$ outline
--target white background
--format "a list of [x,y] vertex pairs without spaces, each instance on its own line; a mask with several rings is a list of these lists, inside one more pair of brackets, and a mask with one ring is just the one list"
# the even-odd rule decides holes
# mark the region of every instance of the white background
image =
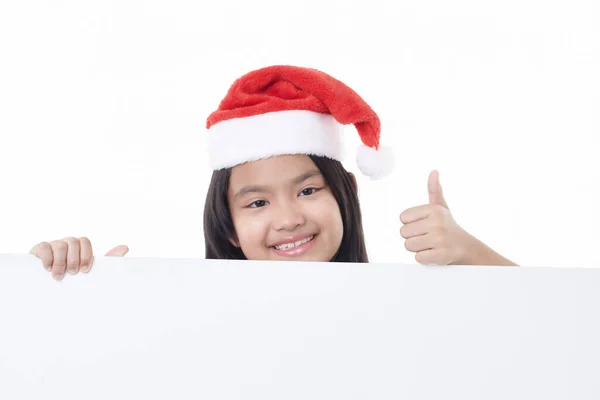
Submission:
[[[447,200],[459,224],[510,259],[526,265],[599,266],[600,170],[598,136],[600,129],[600,4],[595,0],[552,1],[514,0],[498,2],[466,1],[266,1],[5,1],[0,4],[0,252],[25,253],[38,241],[86,235],[100,254],[117,244],[129,244],[131,257],[203,257],[202,211],[209,175],[204,146],[206,116],[215,109],[235,78],[253,69],[273,64],[293,64],[321,69],[352,86],[381,115],[384,142],[395,147],[398,160],[396,172],[384,182],[371,182],[358,175],[369,250],[373,262],[414,262],[413,255],[403,249],[398,216],[404,209],[427,202],[426,180],[430,169],[439,169]],[[350,156],[359,139],[354,129],[348,128]],[[345,165],[356,173],[353,156]]]

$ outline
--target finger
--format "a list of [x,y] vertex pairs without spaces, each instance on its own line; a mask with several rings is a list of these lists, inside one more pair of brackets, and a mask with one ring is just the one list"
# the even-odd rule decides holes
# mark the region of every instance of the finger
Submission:
[[400,230],[400,234],[403,238],[408,239],[416,236],[420,236],[428,233],[431,229],[429,221],[426,219],[420,220],[410,223],[403,225]]
[[445,200],[439,178],[439,172],[435,170],[430,173],[428,180],[428,184],[429,204],[434,204],[442,206],[449,209],[449,208]]
[[55,241],[50,243],[52,248],[53,256],[52,275],[54,279],[58,280],[62,280],[64,276],[66,268],[67,260],[67,256],[68,244],[63,241]]
[[67,243],[67,257],[66,270],[68,274],[74,275],[79,272],[80,264],[80,244],[77,239],[73,237],[69,237],[62,240]]
[[93,261],[93,252],[90,240],[84,237],[79,238],[80,248],[80,272],[84,273],[88,273],[91,269]]
[[415,259],[419,264],[426,265],[446,265],[448,264],[445,259],[446,257],[444,251],[439,249],[429,249],[420,251],[415,254]]
[[412,237],[405,241],[405,247],[408,251],[415,252],[419,252],[432,249],[435,247],[435,241],[432,235],[428,234]]
[[403,224],[407,224],[415,222],[426,218],[432,213],[433,209],[431,205],[423,205],[410,208],[401,213],[400,219]]
[[41,259],[42,263],[44,267],[47,271],[51,271],[53,262],[53,254],[51,246],[48,242],[41,242],[36,245],[30,250],[30,254],[31,254]]
[[121,245],[111,249],[108,253],[107,251],[106,256],[114,256],[121,257],[125,255],[129,250],[129,248],[125,245]]

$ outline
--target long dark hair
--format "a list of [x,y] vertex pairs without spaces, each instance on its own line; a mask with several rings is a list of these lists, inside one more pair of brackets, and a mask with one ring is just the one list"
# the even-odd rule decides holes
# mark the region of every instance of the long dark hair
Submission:
[[[368,262],[362,223],[362,216],[355,182],[351,175],[344,168],[340,162],[328,158],[310,155],[310,157],[322,174],[339,206],[344,230],[343,237],[339,248],[331,262]],[[231,244],[230,239],[237,239],[228,203],[228,191],[231,169],[221,169],[213,172],[205,203],[204,215],[205,259],[246,259],[241,249]]]

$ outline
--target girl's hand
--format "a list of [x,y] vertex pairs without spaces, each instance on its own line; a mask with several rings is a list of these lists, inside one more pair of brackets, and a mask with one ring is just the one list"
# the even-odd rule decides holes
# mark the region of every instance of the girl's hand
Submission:
[[[93,262],[93,256],[92,247],[89,239],[84,237],[80,238],[69,237],[61,240],[57,240],[50,242],[41,242],[34,246],[30,251],[31,254],[41,259],[44,267],[47,271],[51,272],[54,279],[59,281],[63,279],[65,272],[74,275],[79,272],[88,273],[91,269]],[[124,256],[129,250],[127,246],[122,245],[114,248],[107,253],[106,256]]]
[[400,220],[404,224],[400,230],[400,234],[405,239],[405,246],[407,250],[414,252],[416,261],[421,264],[436,265],[516,265],[503,257],[472,236],[456,223],[444,198],[438,172],[434,170],[430,175],[428,181],[429,204],[411,208],[403,212],[400,216]]

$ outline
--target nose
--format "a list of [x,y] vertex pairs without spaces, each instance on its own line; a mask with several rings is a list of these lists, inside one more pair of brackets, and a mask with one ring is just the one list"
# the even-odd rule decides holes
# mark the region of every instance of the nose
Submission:
[[285,204],[281,204],[278,208],[273,223],[273,228],[278,231],[292,231],[305,223],[305,218],[301,208],[297,205],[292,202],[286,202]]

